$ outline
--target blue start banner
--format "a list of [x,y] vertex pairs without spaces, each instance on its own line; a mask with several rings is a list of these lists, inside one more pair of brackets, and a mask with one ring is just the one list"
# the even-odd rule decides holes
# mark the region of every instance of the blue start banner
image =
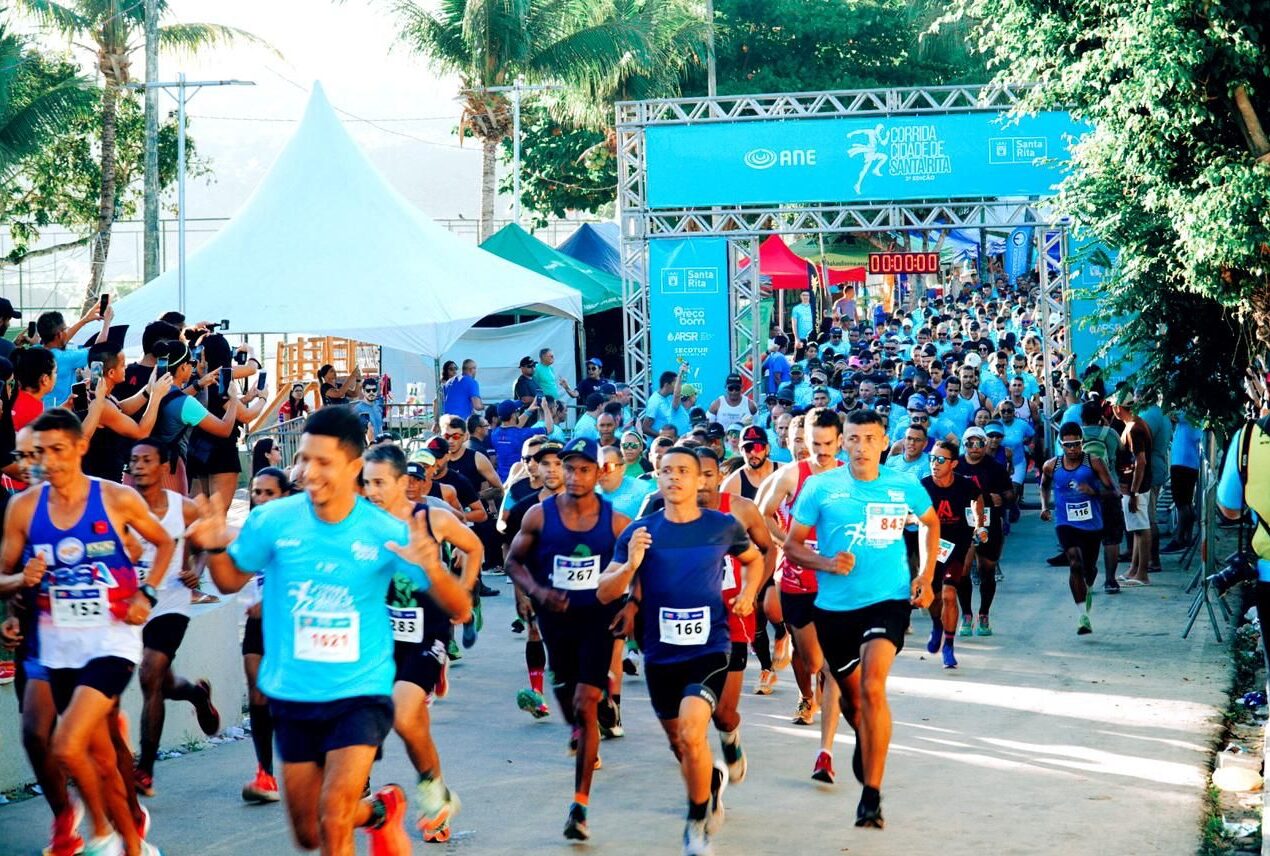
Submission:
[[931,198],[1003,198],[1049,196],[1060,179],[1071,139],[1089,129],[1065,112],[1048,112],[1012,119],[1001,113],[988,111],[956,114],[820,119],[763,120],[656,126],[646,128],[647,198],[650,208],[797,202],[814,203],[909,200]]
[[730,322],[727,253],[727,240],[723,238],[658,239],[649,243],[649,319],[651,382],[655,389],[658,376],[664,371],[677,371],[682,362],[689,363],[684,381],[704,386],[700,400],[707,402],[722,392],[723,381],[733,369],[730,348]]

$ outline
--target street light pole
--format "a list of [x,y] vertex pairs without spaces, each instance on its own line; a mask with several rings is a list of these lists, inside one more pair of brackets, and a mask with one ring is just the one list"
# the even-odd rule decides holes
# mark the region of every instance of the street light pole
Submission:
[[[187,81],[184,73],[179,73],[176,81],[158,82],[148,82],[144,84],[128,84],[126,88],[146,91],[148,96],[151,90],[167,91],[170,96],[176,90],[174,97],[177,103],[178,119],[177,151],[178,155],[178,311],[184,313],[186,309],[186,209],[185,200],[186,178],[186,109],[188,101],[204,87],[234,86],[254,86],[254,81],[230,80],[202,81]],[[186,95],[189,89],[195,90],[192,94]]]
[[[159,275],[159,217],[158,132],[158,90],[146,89],[144,101],[145,140],[144,159],[144,192],[143,281],[147,282]],[[148,85],[158,80],[158,0],[145,0],[145,80]]]

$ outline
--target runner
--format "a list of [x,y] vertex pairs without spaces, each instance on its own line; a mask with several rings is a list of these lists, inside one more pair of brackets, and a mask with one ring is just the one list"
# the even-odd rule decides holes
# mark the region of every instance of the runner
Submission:
[[[246,618],[241,648],[248,691],[248,707],[253,745],[258,765],[254,779],[243,786],[241,793],[244,801],[256,803],[277,802],[280,798],[273,765],[273,741],[274,725],[267,699],[258,687],[259,666],[264,653],[262,629],[260,594],[264,577],[258,573],[255,585],[249,586],[240,595],[246,606]],[[289,495],[291,491],[290,481],[283,470],[267,466],[258,472],[251,482],[249,505],[252,509]]]
[[700,508],[697,501],[701,467],[694,452],[675,446],[660,457],[658,481],[665,508],[628,526],[615,546],[613,561],[602,575],[597,595],[601,603],[611,603],[627,594],[643,612],[642,644],[649,698],[680,764],[689,803],[683,838],[685,856],[710,853],[710,840],[725,820],[722,796],[730,776],[725,763],[713,761],[705,731],[726,682],[730,645],[723,595],[724,556],[732,555],[745,565],[745,581],[730,610],[742,618],[751,613],[763,572],[762,555],[750,542],[743,526],[732,517]]
[[[813,620],[817,586],[817,574],[811,568],[797,565],[787,553],[783,552],[779,563],[781,613],[793,637],[795,675],[801,697],[792,723],[809,726],[815,721],[816,707],[813,679],[822,687],[823,707],[831,713],[821,717],[821,743],[813,768],[812,778],[827,784],[833,784],[832,750],[837,728],[837,711],[840,706],[837,683],[827,674],[822,674],[824,659]],[[782,545],[787,541],[792,508],[806,483],[811,476],[843,466],[837,456],[841,448],[841,424],[836,413],[826,408],[808,412],[805,421],[811,459],[787,465],[777,473],[758,503],[775,542]],[[791,440],[797,439],[791,432]]]
[[547,497],[528,510],[508,552],[507,573],[535,604],[538,623],[549,654],[555,695],[572,730],[570,748],[576,755],[573,798],[564,827],[564,838],[588,841],[590,834],[587,818],[593,772],[599,765],[598,707],[609,686],[609,673],[619,641],[614,636],[615,627],[623,622],[616,607],[596,600],[601,571],[611,563],[616,539],[630,521],[594,492],[599,475],[599,450],[594,438],[575,438],[560,451],[564,473],[564,492]]
[[[393,688],[394,730],[400,736],[418,776],[416,794],[420,812],[418,826],[425,842],[445,842],[451,837],[450,821],[460,808],[460,800],[443,782],[439,755],[430,732],[429,705],[434,697],[444,697],[447,692],[447,645],[451,631],[450,617],[407,576],[395,574],[388,590],[388,609],[392,624],[396,678]],[[444,501],[429,496],[426,502],[416,503],[406,498],[407,460],[399,446],[387,444],[368,449],[363,456],[364,497],[399,520],[408,521],[419,513],[431,538],[442,544],[443,556],[458,551],[462,566],[460,584],[470,593],[477,583],[482,561],[482,543],[475,533],[461,522]]]
[[[87,843],[85,853],[122,849],[129,856],[159,852],[140,836],[124,782],[114,739],[115,706],[142,656],[141,629],[157,599],[152,584],[161,583],[173,556],[174,542],[133,489],[84,475],[81,462],[88,445],[77,418],[67,410],[51,409],[30,423],[47,484],[24,492],[10,502],[6,515],[0,565],[10,576],[0,577],[0,594],[38,584],[38,616],[32,645],[48,674],[50,690],[59,718],[51,736],[54,756],[69,778],[75,781],[93,825],[93,838]],[[121,535],[129,527],[155,546],[152,582],[140,584]]]
[[[930,474],[921,479],[940,522],[940,541],[932,588],[936,595],[930,606],[932,628],[926,651],[932,654],[942,652],[944,669],[958,668],[954,650],[954,641],[958,618],[958,588],[966,577],[968,554],[975,542],[987,539],[987,529],[981,525],[983,517],[983,500],[981,492],[973,481],[955,472],[959,464],[957,442],[946,439],[938,439],[930,455]],[[907,542],[909,533],[906,528],[905,537]]]
[[[220,729],[220,716],[212,702],[211,684],[205,678],[194,684],[173,672],[172,663],[189,627],[191,603],[190,591],[198,585],[198,573],[186,570],[190,560],[184,541],[184,531],[197,517],[197,508],[193,501],[163,487],[167,456],[163,450],[146,439],[133,445],[129,460],[129,471],[136,489],[176,545],[157,592],[158,599],[142,632],[143,650],[139,676],[143,699],[140,752],[134,773],[134,781],[139,795],[154,796],[153,775],[165,719],[165,701],[170,700],[189,702],[195,709],[200,729],[209,737]],[[146,582],[153,570],[155,546],[143,540],[141,558],[137,565],[138,580]]]
[[[760,678],[754,694],[770,695],[777,682],[777,672],[789,666],[792,656],[792,642],[782,618],[775,576],[770,574],[765,581],[756,602],[757,617],[751,646],[760,664]],[[766,430],[759,426],[748,426],[741,434],[741,451],[745,465],[724,479],[721,490],[753,501],[757,499],[761,485],[776,471],[776,465],[770,456],[771,448]],[[767,627],[770,622],[774,630],[775,655]]]
[[[795,503],[786,552],[803,567],[815,567],[818,579],[815,609],[816,632],[823,644],[825,660],[842,692],[842,711],[857,733],[853,768],[864,787],[857,809],[856,827],[883,828],[880,791],[891,734],[891,716],[886,697],[886,680],[897,653],[902,649],[912,607],[927,608],[933,599],[932,581],[940,540],[939,520],[925,491],[913,476],[880,468],[880,457],[888,442],[879,416],[864,410],[849,414],[843,444],[851,460],[849,466],[811,478]],[[902,534],[907,514],[915,514],[923,528],[921,569],[911,583],[905,558]],[[820,537],[817,550],[809,546],[814,532]]]
[[1070,421],[1060,427],[1059,434],[1063,455],[1048,460],[1043,466],[1040,486],[1041,498],[1041,520],[1048,522],[1053,518],[1050,490],[1053,485],[1058,513],[1056,533],[1070,565],[1069,586],[1078,612],[1077,635],[1092,634],[1091,614],[1098,571],[1098,559],[1103,536],[1102,497],[1117,494],[1103,460],[1085,453],[1082,426]]
[[329,406],[308,417],[299,445],[306,492],[253,510],[232,545],[218,499],[200,503],[200,518],[186,532],[192,543],[208,552],[212,578],[224,593],[254,583],[254,573],[263,572],[263,655],[259,686],[271,702],[292,831],[300,848],[334,854],[354,853],[353,828],[367,827],[373,854],[403,854],[411,851],[404,825],[407,807],[405,791],[394,783],[361,800],[377,749],[393,724],[391,628],[383,597],[393,573],[401,573],[426,589],[441,607],[462,621],[470,614],[470,596],[440,561],[440,548],[420,515],[407,526],[356,496],[365,433],[357,416],[347,408]]
[[[740,784],[746,776],[747,761],[741,745],[739,731],[741,720],[738,709],[747,661],[747,646],[754,640],[756,617],[762,614],[757,610],[745,616],[729,611],[728,618],[731,649],[726,682],[712,718],[720,737],[722,753],[729,772],[729,784]],[[763,555],[764,573],[758,590],[763,590],[775,571],[775,552],[770,534],[756,505],[746,498],[720,491],[719,459],[712,449],[696,449],[701,469],[698,499],[702,508],[730,515],[743,525],[751,541]],[[724,606],[730,610],[741,591],[741,566],[735,557],[727,556],[723,586]]]
[[978,567],[978,581],[980,593],[980,605],[977,629],[972,608],[973,583],[968,574],[959,585],[958,593],[962,616],[960,636],[993,636],[989,618],[997,587],[996,563],[1000,560],[1004,542],[1003,525],[1006,511],[1012,499],[1012,487],[1009,470],[988,456],[987,437],[983,429],[973,426],[963,433],[963,451],[958,466],[959,474],[972,479],[983,494],[985,500],[983,512],[988,531],[988,538],[974,546],[973,555]]

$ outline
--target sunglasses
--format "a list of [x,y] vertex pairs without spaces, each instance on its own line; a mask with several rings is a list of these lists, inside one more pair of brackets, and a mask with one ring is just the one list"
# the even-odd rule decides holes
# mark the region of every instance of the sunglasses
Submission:
[[1083,446],[1083,440],[1071,440],[1069,441],[1062,441],[1061,444],[1064,448],[1077,448]]
[[451,440],[458,441],[463,439],[466,433],[447,433],[442,436],[447,440]]
[[1003,415],[1007,415],[1012,414],[1016,411],[1012,408],[1002,408],[998,411]]
[[966,446],[969,448],[979,448],[985,446],[985,441],[977,439],[971,439],[966,442]]
[[914,414],[910,416],[910,421],[915,424],[921,424],[925,423],[929,421],[929,417],[925,415]]
[[643,448],[642,444],[635,442],[624,442],[620,444],[622,449],[633,450],[641,449]]
[[930,461],[936,465],[941,466],[951,461],[952,458],[940,455],[930,455]]

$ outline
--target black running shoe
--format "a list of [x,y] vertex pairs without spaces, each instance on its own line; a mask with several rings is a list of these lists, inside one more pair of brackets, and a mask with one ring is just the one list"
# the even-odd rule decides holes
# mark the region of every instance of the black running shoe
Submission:
[[571,806],[563,833],[565,838],[570,840],[585,841],[590,838],[586,808],[575,802]]
[[884,819],[881,810],[880,805],[869,809],[862,801],[858,806],[857,811],[857,817],[855,823],[855,827],[882,829],[884,828]]
[[484,597],[497,596],[501,594],[500,590],[492,588],[482,583],[480,586],[480,596]]
[[1060,553],[1046,559],[1046,564],[1050,566],[1060,567],[1061,566],[1068,566],[1069,562],[1065,553]]

